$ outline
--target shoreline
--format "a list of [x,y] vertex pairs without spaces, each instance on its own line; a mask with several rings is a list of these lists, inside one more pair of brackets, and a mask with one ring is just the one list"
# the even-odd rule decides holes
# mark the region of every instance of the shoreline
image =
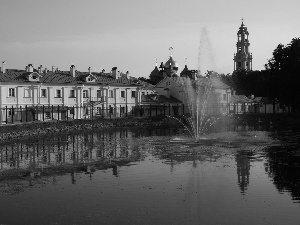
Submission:
[[[158,116],[154,117],[135,117],[113,118],[100,118],[57,121],[53,120],[49,121],[37,121],[25,123],[0,125],[0,145],[8,144],[14,142],[26,141],[27,140],[34,139],[50,135],[69,134],[79,133],[87,131],[112,129],[117,128],[126,128],[133,127],[137,128],[141,127],[146,128],[144,127],[157,128],[182,127],[184,126],[177,121],[165,116]],[[233,118],[235,122],[246,121],[255,124],[257,121],[265,123],[280,123],[290,121],[299,121],[300,115],[298,114],[237,114],[232,117],[228,117],[229,120]],[[180,118],[180,116],[175,118]]]
[[[2,145],[24,141],[29,141],[33,139],[42,138],[51,135],[56,136],[62,134],[74,134],[78,133],[112,129],[127,128],[171,128],[183,127],[183,125],[176,120],[173,120],[168,117],[160,117],[143,118],[129,117],[125,118],[105,119],[88,119],[82,120],[62,121],[34,122],[23,124],[19,124],[0,126],[0,145]],[[103,159],[99,161],[84,163],[69,164],[60,166],[51,166],[43,168],[27,169],[18,169],[0,170],[0,181],[19,179],[31,179],[56,174],[80,172],[92,173],[94,169],[102,169],[115,168],[120,165],[128,164],[137,160],[136,158],[126,158],[117,160],[113,159]],[[284,115],[236,115],[233,117],[226,117],[229,119],[224,123],[231,123],[233,118],[237,123],[246,121],[253,125],[258,124],[268,124],[272,121],[276,127],[288,122],[299,125],[300,119],[299,115],[292,115],[288,116]],[[263,121],[259,123],[258,120]]]
[[48,121],[44,122],[38,121],[28,123],[5,125],[0,126],[0,145],[8,144],[14,142],[26,141],[27,140],[34,139],[50,135],[58,135],[62,133],[66,134],[70,134],[93,131],[94,130],[102,130],[118,128],[135,127],[177,127],[181,126],[175,121],[173,121],[166,117],[137,118],[135,117],[128,117],[124,118],[120,118],[106,119],[102,118],[96,119],[85,119],[66,121]]

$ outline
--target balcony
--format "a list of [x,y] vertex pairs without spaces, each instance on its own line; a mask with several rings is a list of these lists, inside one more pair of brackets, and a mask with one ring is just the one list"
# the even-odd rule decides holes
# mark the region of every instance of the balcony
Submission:
[[104,102],[105,100],[105,98],[103,97],[91,97],[90,100],[92,102]]

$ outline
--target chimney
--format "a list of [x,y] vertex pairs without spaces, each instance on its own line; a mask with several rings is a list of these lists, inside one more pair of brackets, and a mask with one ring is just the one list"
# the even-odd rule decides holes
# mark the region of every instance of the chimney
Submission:
[[112,70],[112,77],[116,79],[118,78],[117,75],[117,67],[113,67]]
[[38,66],[38,73],[42,73],[42,68],[43,68],[41,64],[39,68]]
[[27,72],[33,72],[33,68],[32,64],[28,64],[27,68]]
[[93,73],[92,72],[92,71],[91,67],[88,68],[89,74]]
[[130,74],[128,70],[125,75],[125,79],[126,77],[128,79]]
[[105,69],[103,69],[102,71],[103,75],[105,73]]
[[4,73],[6,72],[6,62],[4,61],[3,60],[2,65],[1,72]]
[[74,65],[71,65],[70,70],[70,75],[73,77],[77,76],[76,75],[76,71],[75,73],[76,70]]
[[55,66],[52,66],[52,72],[55,72]]
[[48,71],[47,67],[46,69],[45,67],[44,73],[46,74]]

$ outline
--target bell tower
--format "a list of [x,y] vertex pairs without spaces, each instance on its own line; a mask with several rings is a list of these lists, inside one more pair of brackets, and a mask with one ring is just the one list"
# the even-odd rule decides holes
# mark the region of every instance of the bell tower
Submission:
[[236,45],[237,49],[237,53],[235,54],[234,55],[234,71],[241,70],[252,70],[252,53],[249,53],[249,47],[250,45],[248,37],[249,35],[249,31],[248,33],[247,28],[244,24],[242,18],[242,23],[240,27],[238,33],[237,31],[237,36],[238,40]]

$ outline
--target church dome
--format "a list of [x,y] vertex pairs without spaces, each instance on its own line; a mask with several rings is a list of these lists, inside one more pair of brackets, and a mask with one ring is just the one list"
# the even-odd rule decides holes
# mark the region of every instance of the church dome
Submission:
[[171,55],[169,58],[169,59],[164,65],[165,68],[169,68],[171,64],[171,68],[177,67],[178,69],[178,65],[175,60],[174,61]]

